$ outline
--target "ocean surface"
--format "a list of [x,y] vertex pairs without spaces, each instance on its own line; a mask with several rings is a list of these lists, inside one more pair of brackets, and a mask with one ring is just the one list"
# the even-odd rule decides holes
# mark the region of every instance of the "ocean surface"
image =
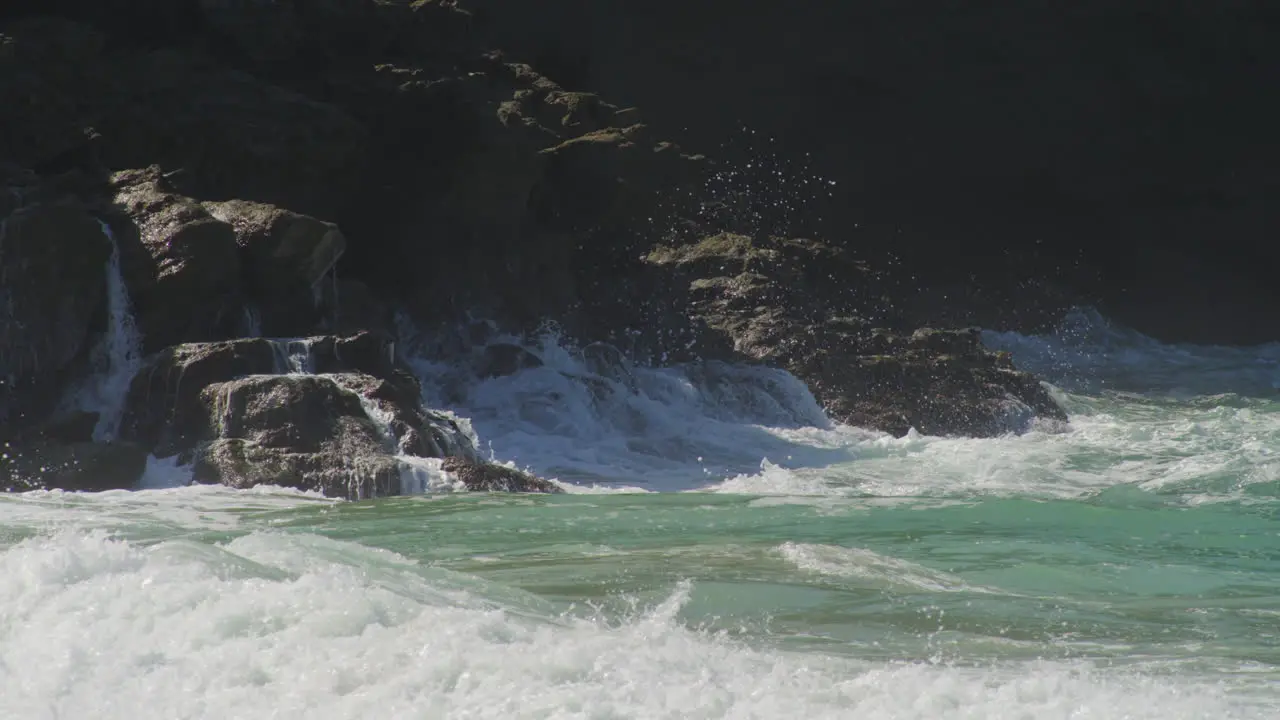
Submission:
[[184,472],[156,461],[140,493],[0,495],[0,718],[642,718],[1275,719],[1280,706],[1280,349],[1164,346],[1082,310],[1049,337],[987,333],[986,340],[1051,382],[1072,421],[997,439],[894,438],[829,422],[801,384],[783,372],[710,364],[666,370],[596,366],[549,338],[538,348],[547,366],[481,382],[458,366],[416,361],[431,399],[466,420],[487,455],[559,479],[572,492],[558,497],[444,493],[351,503],[285,490],[178,487]]

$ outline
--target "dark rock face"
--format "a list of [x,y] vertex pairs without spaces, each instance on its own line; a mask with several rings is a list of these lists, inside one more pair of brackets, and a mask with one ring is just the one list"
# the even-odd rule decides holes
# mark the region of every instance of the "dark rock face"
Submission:
[[29,439],[21,444],[21,449],[5,453],[0,459],[0,491],[12,492],[46,488],[73,491],[98,491],[134,488],[145,472],[148,452],[143,446],[127,443],[61,442],[53,440]]
[[[1120,4],[1098,0],[1071,3],[799,2],[754,6],[748,13],[729,3],[674,0],[551,0],[539,3],[469,0],[497,45],[574,89],[584,87],[642,108],[647,121],[684,145],[725,159],[744,184],[771,190],[754,208],[766,214],[764,232],[821,236],[858,249],[877,266],[886,255],[898,256],[903,300],[922,287],[939,291],[917,310],[916,324],[933,322],[942,303],[956,322],[1025,328],[1057,320],[1062,306],[1077,299],[1100,304],[1107,315],[1164,340],[1239,343],[1277,340],[1280,287],[1272,280],[1280,255],[1280,211],[1273,200],[1280,191],[1280,145],[1271,139],[1280,121],[1280,104],[1271,99],[1280,58],[1280,16],[1269,2]],[[812,180],[802,212],[770,204],[791,197],[769,174],[780,168],[797,181]],[[745,124],[754,134],[728,138]]]
[[740,357],[783,367],[805,381],[835,420],[903,435],[912,427],[925,434],[988,436],[1023,430],[1034,416],[1065,421],[1066,416],[1034,377],[1014,370],[1009,357],[983,349],[977,331],[920,330],[905,336],[874,328],[893,316],[876,296],[877,281],[864,267],[839,248],[812,241],[720,234],[691,245],[657,249],[648,259],[683,285],[694,332],[712,337],[698,342],[703,348],[725,347],[724,358]]
[[[110,0],[96,5],[68,2],[47,8],[94,23],[96,29],[60,19],[28,18],[7,26],[20,82],[12,90],[16,105],[37,103],[45,112],[6,114],[6,137],[29,138],[12,156],[33,165],[82,160],[84,166],[116,172],[155,165],[165,174],[165,193],[209,204],[205,209],[238,229],[240,244],[262,262],[243,273],[259,287],[273,285],[275,259],[305,259],[286,275],[307,277],[339,255],[333,227],[298,221],[293,212],[338,223],[347,237],[372,240],[351,243],[343,267],[426,320],[438,320],[479,303],[513,324],[532,324],[576,302],[579,288],[607,276],[620,257],[634,260],[633,221],[644,217],[654,195],[691,176],[699,164],[637,123],[637,117],[588,93],[568,92],[525,65],[505,63],[470,32],[471,17],[448,2],[351,2],[322,4],[303,12],[281,3],[186,3],[182,23],[160,7],[150,16],[128,3]],[[105,40],[163,36],[172,33],[163,48]],[[174,342],[220,338],[179,333]],[[44,49],[65,46],[76,49],[63,54]],[[276,297],[264,305],[284,308]],[[280,210],[251,209],[265,203]]]
[[346,248],[346,240],[336,225],[270,205],[243,201],[201,202],[177,193],[174,181],[155,166],[144,169],[118,172],[111,177],[112,199],[111,211],[119,215],[113,225],[122,247],[140,249],[128,256],[127,274],[147,349],[154,350],[182,343],[229,339],[243,333],[246,308],[257,308],[260,331],[272,337],[306,336],[317,330],[337,301],[331,287],[323,282]]
[[159,455],[168,456],[187,449],[203,439],[205,404],[202,394],[205,388],[247,376],[288,374],[300,370],[322,374],[356,373],[376,378],[378,382],[366,388],[371,396],[408,406],[418,406],[421,391],[413,374],[398,364],[388,338],[370,332],[344,338],[324,337],[280,341],[258,338],[210,343],[197,343],[174,346],[159,353],[136,376],[130,388],[121,432],[123,437],[156,447]]
[[34,176],[15,170],[6,178],[0,170],[0,246],[0,439],[13,436],[24,425],[39,421],[48,411],[72,368],[83,361],[92,344],[95,321],[99,321],[106,301],[106,264],[112,251],[101,223],[73,198],[60,198],[49,204],[35,198],[41,190]]
[[[393,456],[476,458],[470,440],[449,417],[422,407],[417,380],[396,362],[389,340],[372,332],[344,338],[322,337],[291,341],[252,339],[176,346],[159,353],[135,379],[128,398],[121,435],[163,458],[177,454],[194,460],[196,480],[246,487],[267,482],[357,499],[400,493],[400,465]],[[309,373],[295,372],[294,364],[305,367]]]
[[[459,337],[455,354],[470,352],[482,377],[506,375],[542,363],[526,349],[493,341],[498,332],[528,332],[544,319],[558,321],[597,374],[630,385],[632,358],[664,364],[699,359],[770,363],[801,376],[836,418],[887,430],[990,435],[1023,427],[1030,416],[1063,416],[1036,382],[962,330],[910,332],[923,324],[950,327],[1007,304],[1025,270],[983,258],[993,245],[916,228],[911,285],[857,245],[888,244],[883,236],[849,228],[897,221],[831,212],[830,243],[764,231],[811,214],[750,192],[699,194],[733,172],[676,146],[641,122],[638,110],[612,104],[575,85],[605,67],[573,61],[575,14],[558,29],[562,58],[543,55],[565,84],[492,51],[481,27],[502,29],[443,0],[328,0],[316,3],[204,0],[53,0],[4,4],[0,18],[0,259],[0,439],[37,426],[32,457],[110,457],[135,450],[195,460],[198,479],[242,487],[270,481],[355,498],[400,492],[398,454],[443,458],[471,489],[553,492],[554,484],[478,461],[468,439],[447,416],[422,407],[418,380],[395,359],[392,307],[425,325],[451,325],[472,308],[497,322]],[[43,423],[103,327],[104,267],[111,249],[95,217],[109,221],[150,360],[131,385],[118,444],[86,446],[87,416]],[[859,152],[872,169],[885,160],[848,129],[868,120],[828,107],[806,114],[772,101],[764,117],[798,122],[831,158]],[[655,114],[705,148],[728,126],[658,99]],[[760,82],[791,82],[803,97],[822,97],[810,69],[789,60],[776,68],[745,63]],[[1064,278],[1061,293],[1036,284],[1021,305],[1048,317],[1080,293]],[[138,464],[103,460],[124,469],[99,482],[63,473],[54,480],[77,487],[126,485]],[[885,123],[919,107],[872,82],[869,97],[892,108]],[[868,180],[842,184],[893,212],[909,210]],[[706,88],[708,97],[730,94],[760,105],[760,86],[745,82]],[[686,52],[713,59],[738,37],[724,37]],[[965,178],[945,174],[924,184],[935,199]],[[530,5],[535,42],[551,14]],[[611,21],[583,35],[593,43],[606,38]],[[493,17],[508,21],[527,12],[512,5]],[[757,23],[759,16],[733,10],[733,22]],[[584,56],[611,57],[611,49],[591,45]],[[905,175],[895,170],[885,187],[902,188]],[[912,153],[899,153],[904,168],[920,168]],[[619,88],[636,78],[622,63]],[[253,333],[295,340],[235,339]],[[632,8],[624,0],[598,6]]]
[[262,311],[262,332],[268,337],[285,337],[309,334],[321,318],[316,297],[322,293],[321,283],[331,272],[346,249],[346,239],[336,225],[265,204],[235,200],[221,203],[206,203],[205,207],[216,218],[231,225],[235,232],[237,246],[244,257],[246,293]]
[[194,476],[197,482],[221,483],[233,487],[251,487],[262,483],[319,491],[327,495],[355,499],[394,495],[400,492],[400,466],[388,450],[391,441],[367,414],[358,395],[343,387],[344,376],[254,376],[206,386],[201,392],[210,441],[197,449]]
[[276,350],[268,340],[255,339],[214,343],[181,345],[168,348],[158,354],[135,377],[130,387],[121,428],[122,438],[155,448],[158,456],[167,457],[191,448],[204,438],[206,425],[201,393],[210,385],[244,376],[277,372]]
[[133,234],[147,253],[146,271],[132,273],[131,295],[138,310],[137,315],[147,349],[154,350],[180,343],[219,338],[219,324],[237,309],[241,268],[236,246],[236,233],[231,225],[214,217],[199,202],[173,193],[157,167],[146,170],[117,173],[111,180],[116,193],[112,203],[126,214],[129,223],[116,223],[116,232],[122,243],[130,246]]

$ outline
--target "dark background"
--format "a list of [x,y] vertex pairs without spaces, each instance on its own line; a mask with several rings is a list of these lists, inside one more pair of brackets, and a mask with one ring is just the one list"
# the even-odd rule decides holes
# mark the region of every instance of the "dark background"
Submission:
[[1248,343],[1280,339],[1280,285],[1275,280],[1280,238],[1280,4],[1264,2],[994,2],[798,0],[751,4],[721,0],[469,0],[496,45],[569,86],[597,91],[615,103],[638,105],[644,119],[687,146],[742,166],[752,158],[837,182],[793,218],[796,232],[814,232],[852,244],[871,256],[896,255],[908,270],[900,278],[931,289],[920,302],[933,306],[976,293],[988,299],[956,310],[958,318],[1025,327],[1045,319],[1036,309],[1066,295],[1097,303],[1113,317],[1168,340]]
[[[727,185],[750,189],[772,229],[817,234],[849,245],[892,272],[920,321],[1040,329],[1072,301],[1096,304],[1110,316],[1166,340],[1235,343],[1280,340],[1280,286],[1274,279],[1280,252],[1280,141],[1280,3],[1246,0],[1117,2],[1113,0],[965,2],[946,0],[798,0],[753,4],[726,0],[467,0],[475,31],[513,60],[526,61],[567,88],[595,91],[615,104],[634,105],[659,135],[713,157],[738,174]],[[224,4],[208,0],[138,0],[126,5],[82,0],[12,0],[0,4],[0,19],[32,12],[65,14],[110,30],[118,41],[161,46],[200,31],[201,7]],[[360,4],[368,0],[318,0],[312,7]]]

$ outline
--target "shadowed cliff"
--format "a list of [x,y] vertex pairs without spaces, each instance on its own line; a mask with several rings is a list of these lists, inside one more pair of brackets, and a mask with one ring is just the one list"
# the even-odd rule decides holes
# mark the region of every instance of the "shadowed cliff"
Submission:
[[[966,319],[1016,327],[1043,320],[1034,305],[1054,303],[1035,287],[1049,282],[1099,303],[1118,319],[1164,339],[1240,343],[1280,339],[1280,325],[1271,320],[1280,301],[1280,285],[1272,281],[1280,254],[1280,144],[1273,137],[1280,124],[1280,10],[1273,2],[1029,2],[976,3],[804,0],[753,5],[669,0],[553,0],[537,3],[471,0],[474,9],[506,50],[536,63],[567,85],[589,87],[620,103],[634,104],[681,143],[728,157],[773,154],[835,182],[831,199],[802,221],[867,253],[896,254],[930,292],[929,306],[980,292]],[[754,143],[732,137],[743,125],[756,131]],[[1010,300],[1020,305],[1018,314],[1001,310]]]

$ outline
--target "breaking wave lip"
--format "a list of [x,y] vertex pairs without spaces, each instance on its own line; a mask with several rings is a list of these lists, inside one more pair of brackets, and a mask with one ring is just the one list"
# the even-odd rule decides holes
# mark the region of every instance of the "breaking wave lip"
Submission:
[[8,691],[0,717],[253,717],[269,706],[278,717],[363,718],[374,712],[388,717],[701,718],[781,717],[948,718],[1271,718],[1275,702],[1249,696],[1248,678],[1213,682],[1207,677],[1101,668],[1085,662],[1014,662],[976,667],[923,662],[883,662],[746,646],[722,634],[689,629],[679,619],[697,586],[678,581],[663,600],[620,619],[562,615],[533,596],[470,576],[424,567],[393,553],[315,536],[257,532],[215,546],[178,539],[149,545],[117,540],[99,532],[66,531],[23,541],[0,553],[0,641],[0,677]]

